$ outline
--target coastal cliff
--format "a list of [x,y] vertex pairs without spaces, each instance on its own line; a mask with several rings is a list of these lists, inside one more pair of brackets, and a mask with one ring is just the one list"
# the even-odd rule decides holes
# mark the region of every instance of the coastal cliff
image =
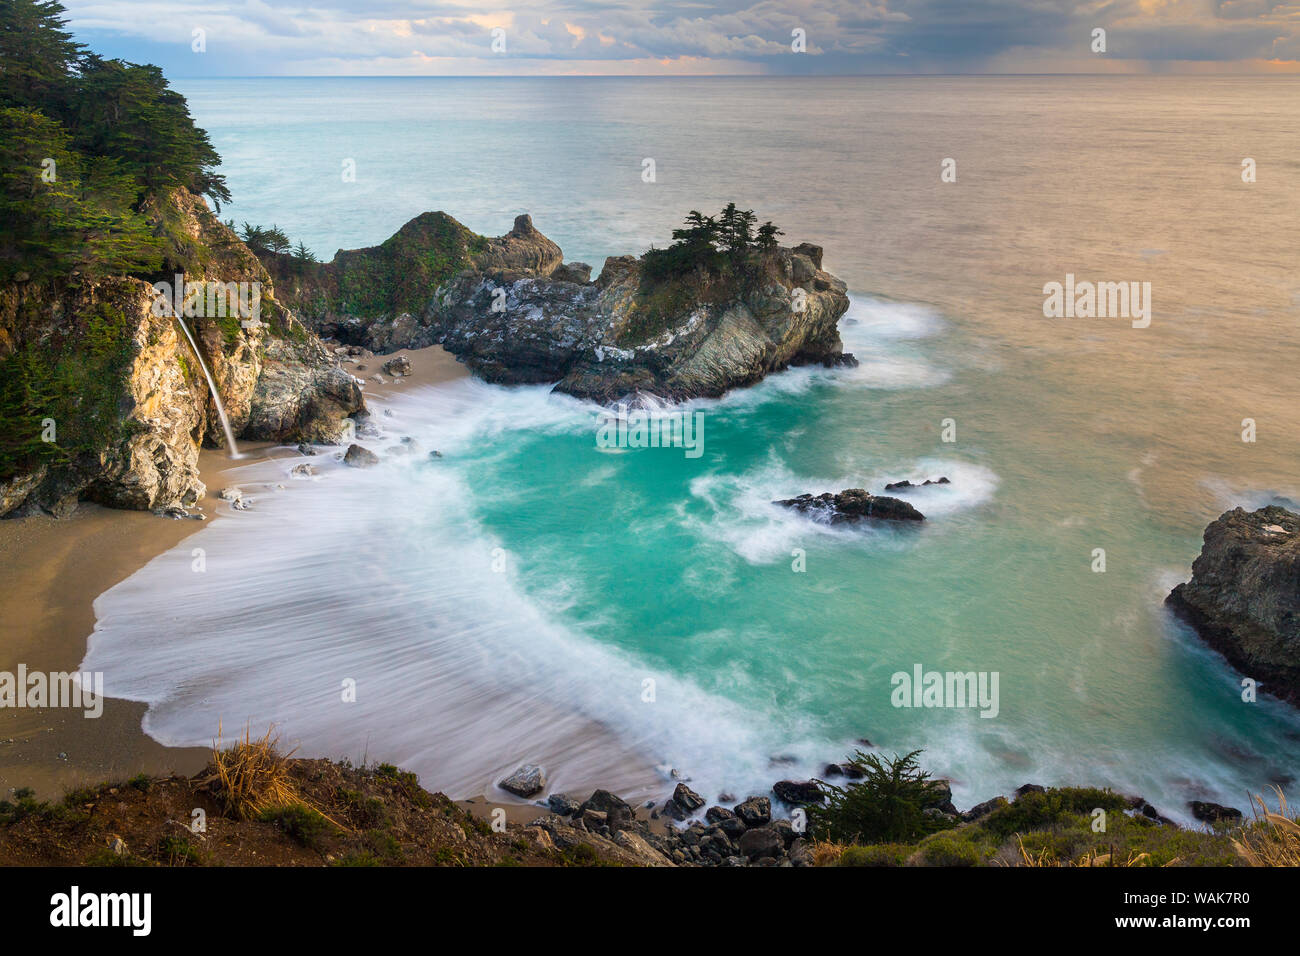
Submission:
[[1276,505],[1250,512],[1237,508],[1225,513],[1205,529],[1203,550],[1193,563],[1191,580],[1174,588],[1165,603],[1242,674],[1257,679],[1262,689],[1293,704],[1300,704],[1300,516]]
[[[0,455],[0,517],[39,512],[66,516],[82,498],[119,508],[183,511],[204,496],[197,465],[200,445],[224,446],[224,432],[202,368],[208,368],[236,435],[257,441],[334,441],[343,435],[345,417],[365,407],[359,384],[277,298],[269,275],[256,258],[196,195],[178,187],[147,198],[139,210],[162,249],[162,270],[147,275],[31,277],[21,273],[0,287],[0,370],[3,374]],[[202,365],[170,309],[159,309],[152,279],[173,284],[179,274],[185,284],[243,283],[260,291],[260,315],[254,323],[228,312],[184,318],[202,355]]]
[[291,308],[318,334],[379,352],[441,344],[485,380],[503,384],[555,383],[555,390],[606,404],[638,393],[671,400],[718,396],[731,389],[756,383],[769,373],[799,364],[853,364],[853,357],[844,353],[836,324],[849,305],[844,283],[822,269],[822,249],[812,245],[755,247],[744,255],[674,270],[658,269],[652,255],[609,257],[595,282],[586,263],[564,264],[560,248],[536,229],[529,215],[518,216],[510,233],[497,238],[480,237],[443,212],[415,217],[381,246],[338,253],[329,264],[305,263],[286,255],[263,256]]

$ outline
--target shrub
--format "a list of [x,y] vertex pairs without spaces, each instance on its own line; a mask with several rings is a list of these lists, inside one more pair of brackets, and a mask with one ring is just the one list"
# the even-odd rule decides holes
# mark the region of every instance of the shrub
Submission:
[[942,798],[942,790],[918,764],[919,749],[903,756],[896,755],[891,759],[867,754],[859,750],[847,762],[863,774],[863,778],[842,788],[822,781],[817,781],[828,796],[827,805],[808,807],[810,830],[819,839],[853,843],[906,842],[952,826],[952,822],[941,816],[925,814],[925,808],[937,804]]
[[988,854],[969,840],[946,834],[939,834],[925,841],[921,846],[921,857],[925,864],[931,866],[956,867],[980,866]]
[[158,854],[168,865],[197,865],[199,861],[199,855],[197,850],[187,837],[170,835],[164,837],[159,841]]
[[324,836],[330,831],[331,825],[325,816],[313,809],[301,804],[269,809],[260,814],[259,819],[264,822],[272,823],[297,843],[307,848],[318,849]]
[[842,866],[867,867],[893,867],[902,866],[915,851],[916,847],[908,844],[887,843],[862,846],[858,845],[845,847],[839,857],[837,865]]
[[981,821],[981,827],[1006,839],[1015,834],[1044,829],[1060,824],[1072,822],[1074,817],[1081,815],[1088,816],[1098,807],[1110,814],[1122,812],[1128,806],[1125,798],[1108,790],[1093,788],[1060,788],[1022,794],[1012,803],[997,808]]

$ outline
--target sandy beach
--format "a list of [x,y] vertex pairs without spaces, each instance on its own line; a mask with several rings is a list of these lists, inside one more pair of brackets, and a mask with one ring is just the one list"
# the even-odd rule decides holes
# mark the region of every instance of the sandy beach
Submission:
[[[232,462],[223,450],[203,449],[199,468],[208,493],[200,506],[208,521],[174,520],[143,512],[120,511],[84,502],[65,520],[39,516],[0,521],[0,577],[20,600],[10,601],[0,617],[0,671],[15,672],[21,663],[31,672],[75,671],[83,657],[95,622],[94,599],[217,518],[217,497],[229,469],[258,460],[295,454],[290,448],[241,443],[242,459]],[[58,798],[70,788],[127,779],[136,774],[195,773],[207,763],[207,748],[166,748],[142,733],[145,704],[109,698],[99,718],[89,719],[76,708],[0,709],[0,793],[30,786],[40,799]],[[364,381],[367,398],[378,398],[410,387],[435,384],[467,376],[467,370],[439,346],[359,359],[349,370]],[[381,374],[382,365],[398,354],[411,359],[412,375],[396,379]]]

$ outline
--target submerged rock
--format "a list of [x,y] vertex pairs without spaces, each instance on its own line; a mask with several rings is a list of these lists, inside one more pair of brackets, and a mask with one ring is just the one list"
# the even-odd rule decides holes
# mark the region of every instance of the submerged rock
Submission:
[[927,479],[919,483],[914,483],[909,480],[904,480],[886,484],[884,490],[889,491],[902,490],[933,485],[943,485],[950,484],[950,480],[946,477],[941,477],[936,480]]
[[1244,675],[1258,680],[1263,690],[1294,704],[1300,704],[1300,516],[1276,505],[1249,512],[1239,508],[1225,513],[1205,529],[1203,550],[1193,563],[1191,580],[1174,588],[1165,604]]
[[924,515],[908,502],[893,497],[873,495],[862,489],[848,489],[838,494],[826,493],[816,496],[804,494],[791,499],[778,500],[774,502],[831,524],[855,523],[867,520],[911,521],[924,521]]

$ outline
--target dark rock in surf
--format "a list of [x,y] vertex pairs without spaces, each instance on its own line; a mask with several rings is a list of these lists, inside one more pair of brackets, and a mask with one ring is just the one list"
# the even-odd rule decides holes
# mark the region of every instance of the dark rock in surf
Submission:
[[823,803],[823,794],[821,788],[813,781],[802,781],[782,780],[773,785],[773,791],[777,798],[787,805],[796,806]]
[[380,459],[375,453],[357,444],[350,444],[343,458],[344,464],[352,467],[363,468],[372,467],[380,463]]
[[906,521],[923,521],[925,516],[909,503],[898,498],[873,495],[862,489],[848,489],[838,494],[826,493],[816,496],[804,494],[791,499],[778,500],[773,503],[807,514],[815,519],[834,525],[845,523],[856,523],[867,520]]
[[933,485],[939,485],[950,484],[950,480],[946,477],[941,477],[936,480],[927,479],[920,483],[913,483],[909,480],[904,480],[887,484],[884,486],[886,491],[904,490]]
[[734,811],[739,819],[749,828],[761,827],[769,823],[771,819],[771,804],[769,799],[765,797],[751,797],[736,806]]
[[1212,823],[1216,822],[1240,820],[1243,815],[1240,810],[1210,802],[1200,801],[1190,801],[1190,806],[1193,816],[1198,820]]
[[671,801],[687,813],[693,813],[703,807],[706,801],[697,793],[692,790],[684,783],[679,783],[675,789]]

